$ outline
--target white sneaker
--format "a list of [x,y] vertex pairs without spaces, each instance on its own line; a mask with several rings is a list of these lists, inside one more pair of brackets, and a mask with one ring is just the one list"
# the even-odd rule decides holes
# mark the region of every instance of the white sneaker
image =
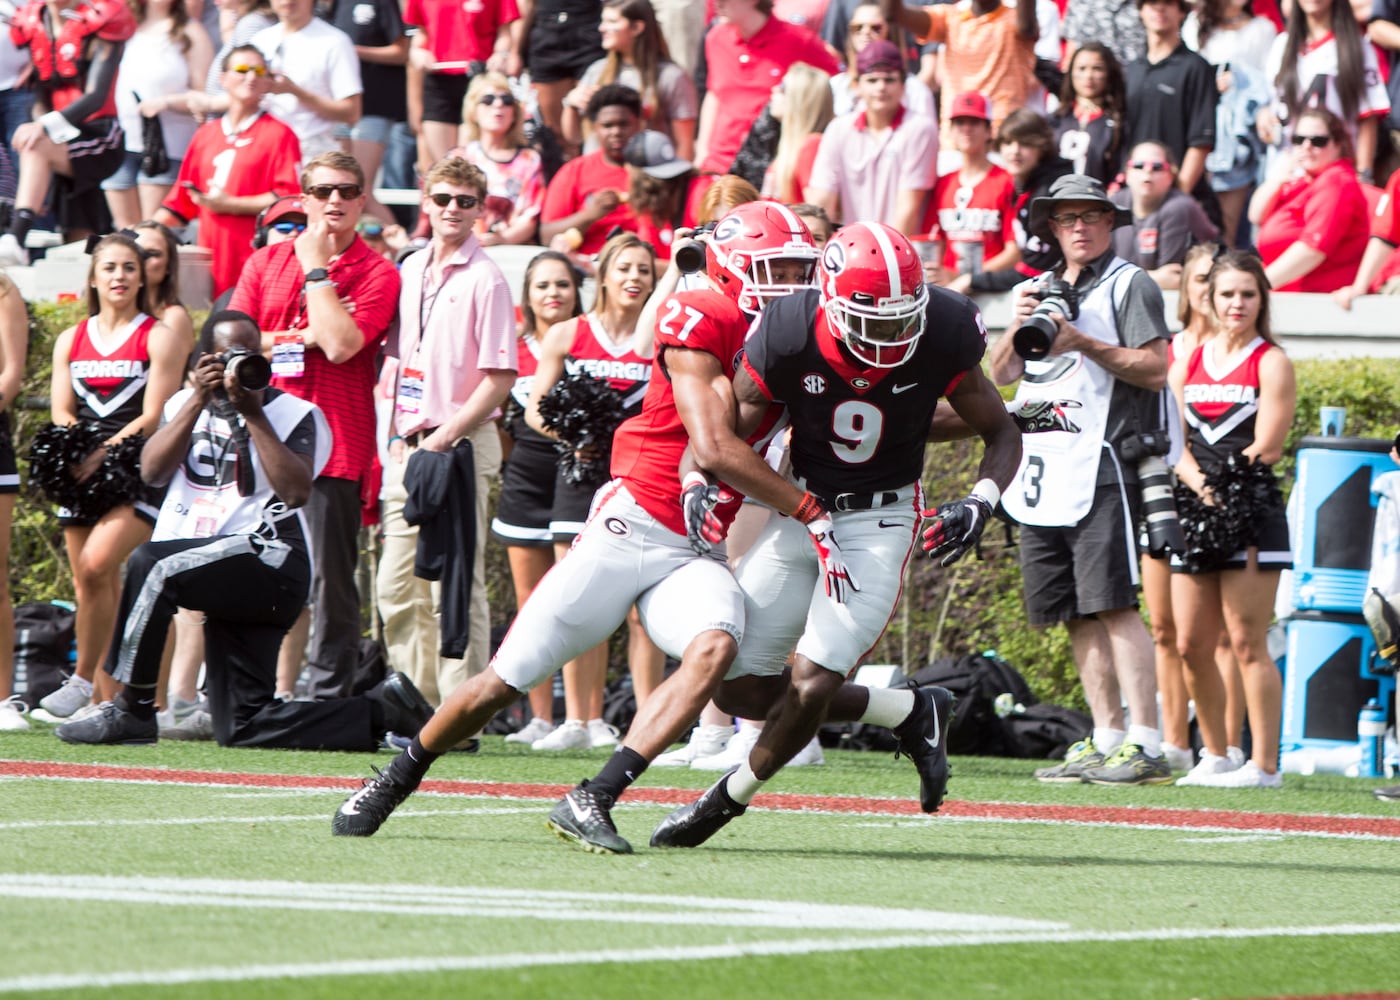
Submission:
[[1196,783],[1207,787],[1230,788],[1262,788],[1277,789],[1282,787],[1282,775],[1278,772],[1271,774],[1264,772],[1254,763],[1250,761],[1235,769],[1205,776]]
[[531,744],[553,732],[556,728],[551,722],[541,717],[534,717],[523,727],[519,731],[505,735],[505,742],[510,743]]
[[164,711],[156,713],[159,732],[163,735],[166,730],[177,727],[197,711],[208,712],[208,702],[200,698],[188,701],[177,697],[171,697],[170,706]]
[[696,757],[712,756],[723,751],[734,734],[733,726],[714,726],[701,724],[695,727],[692,731],[688,742],[679,748],[659,755],[652,763],[653,767],[689,766]]
[[87,703],[65,718],[52,715],[41,707],[35,709],[30,713],[30,717],[42,722],[54,724],[60,724],[68,722],[77,722],[101,712],[102,705],[109,703],[105,702],[100,704]]
[[784,767],[809,766],[824,765],[824,757],[821,745],[818,737],[814,736],[811,741],[788,762]]
[[1162,754],[1171,770],[1176,771],[1191,771],[1195,762],[1192,751],[1188,748],[1183,748],[1167,743],[1162,743]]
[[1221,774],[1232,772],[1240,768],[1244,762],[1243,752],[1238,747],[1228,747],[1226,756],[1218,756],[1204,749],[1201,753],[1200,761],[1182,777],[1176,780],[1176,784],[1186,786],[1202,786],[1214,784],[1209,779]]
[[0,702],[0,731],[17,731],[28,730],[30,726],[28,721],[24,717],[28,710],[27,704],[19,695],[14,695]]
[[0,267],[21,266],[29,266],[29,254],[12,233],[6,233],[0,236]]
[[588,734],[590,747],[594,749],[616,747],[619,741],[620,733],[618,728],[599,719],[587,721],[586,727]]
[[544,751],[586,750],[592,747],[588,729],[581,720],[568,720],[542,738],[535,740],[531,745],[532,749]]
[[741,724],[736,734],[732,737],[723,751],[709,756],[697,756],[691,763],[691,769],[714,771],[727,771],[747,761],[750,752],[761,734],[761,729],[754,726]]
[[192,711],[176,726],[160,731],[160,738],[181,741],[212,741],[215,737],[211,713],[201,708]]
[[69,677],[59,689],[51,693],[41,700],[38,707],[44,710],[50,717],[61,720],[70,718],[80,709],[90,704],[93,692],[93,686],[91,682],[75,675]]

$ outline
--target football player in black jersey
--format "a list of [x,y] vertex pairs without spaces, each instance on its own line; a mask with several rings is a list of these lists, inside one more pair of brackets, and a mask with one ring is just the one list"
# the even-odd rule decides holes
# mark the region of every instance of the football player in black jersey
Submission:
[[[848,675],[880,637],[900,595],[905,565],[913,552],[921,516],[929,519],[922,548],[947,566],[975,545],[1021,458],[1020,433],[981,367],[986,332],[977,306],[961,295],[924,284],[919,257],[906,237],[881,223],[854,223],[833,234],[820,259],[820,287],[771,302],[746,343],[744,361],[734,380],[739,437],[776,403],[786,404],[792,428],[790,451],[795,484],[821,502],[824,522],[804,525],[794,518],[771,518],[737,572],[751,623],[717,703],[740,717],[767,717],[767,723],[749,758],[695,802],[672,813],[653,833],[652,846],[696,847],[746,808],[754,793],[814,736]],[[920,772],[922,808],[934,812],[942,802],[947,783],[946,730],[952,704],[948,692],[845,687],[844,699],[854,690],[869,699],[859,720],[892,728]],[[919,481],[939,399],[943,397],[986,444],[973,494],[925,511]],[[754,475],[762,460],[749,449],[732,448],[706,470],[723,481],[738,467]],[[822,544],[837,539],[840,561],[828,564]],[[702,520],[704,505],[687,503],[687,518]],[[790,675],[784,664],[796,648]],[[772,472],[773,483],[793,488]]]

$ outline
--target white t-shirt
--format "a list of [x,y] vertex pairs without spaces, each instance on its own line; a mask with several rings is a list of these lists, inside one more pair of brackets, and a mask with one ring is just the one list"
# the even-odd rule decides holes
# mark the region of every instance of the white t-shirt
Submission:
[[1199,47],[1199,24],[1196,12],[1191,12],[1183,24],[1182,37],[1185,44],[1213,66],[1219,67],[1226,63],[1241,63],[1263,72],[1274,39],[1279,33],[1272,21],[1262,16],[1256,16],[1236,30],[1217,29],[1210,35],[1204,48]]
[[[172,40],[166,27],[162,25],[137,31],[124,45],[115,91],[117,117],[125,133],[125,149],[139,153],[144,150],[143,128],[138,99],[150,100],[199,88],[200,81],[192,80],[186,52]],[[183,159],[198,124],[190,113],[176,110],[166,110],[159,113],[167,155],[173,162]]]
[[[323,98],[341,100],[363,92],[359,61],[352,42],[344,32],[316,17],[299,31],[290,32],[280,23],[262,31],[253,37],[252,44],[263,52],[270,71],[284,75],[302,88]],[[340,147],[332,134],[337,123],[307,108],[292,94],[270,94],[264,101],[264,108],[292,128],[299,139],[304,160]]]

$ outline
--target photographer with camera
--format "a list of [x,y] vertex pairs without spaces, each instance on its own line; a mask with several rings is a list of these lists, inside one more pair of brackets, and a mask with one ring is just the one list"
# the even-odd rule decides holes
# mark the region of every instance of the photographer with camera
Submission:
[[80,744],[149,743],[157,741],[156,687],[169,624],[177,606],[204,613],[210,733],[221,745],[305,749],[373,750],[386,729],[415,732],[432,711],[404,675],[394,674],[363,697],[318,702],[283,702],[274,696],[279,643],[303,608],[312,577],[307,529],[300,508],[311,495],[312,480],[328,459],[331,446],[329,426],[316,405],[267,386],[271,368],[258,352],[261,333],[249,315],[228,310],[215,316],[187,387],[165,403],[162,425],[142,449],[141,473],[147,483],[169,486],[152,537],[131,555],[106,670],[126,687],[115,700],[103,703],[97,712],[58,727],[59,739]]
[[[1013,323],[990,351],[991,375],[999,385],[1020,381],[1015,401],[1058,398],[1078,399],[1078,434],[1053,431],[1025,436],[1021,469],[1001,498],[1005,510],[1022,525],[1021,550],[1028,617],[1037,626],[1066,623],[1095,726],[1091,737],[1072,746],[1063,763],[1035,773],[1042,781],[1134,784],[1170,782],[1172,773],[1161,756],[1152,643],[1136,608],[1139,579],[1134,533],[1143,502],[1138,463],[1158,448],[1169,339],[1160,289],[1144,271],[1113,254],[1112,230],[1131,221],[1131,214],[1110,202],[1100,182],[1085,175],[1066,175],[1032,203],[1029,228],[1038,238],[1059,244],[1065,261],[1052,272],[1016,287]],[[1125,727],[1124,699],[1132,719]]]

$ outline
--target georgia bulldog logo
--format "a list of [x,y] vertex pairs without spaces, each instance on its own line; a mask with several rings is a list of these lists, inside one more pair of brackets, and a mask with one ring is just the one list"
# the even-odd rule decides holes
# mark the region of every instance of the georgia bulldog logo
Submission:
[[723,244],[742,234],[742,219],[729,214],[716,225],[711,239],[717,244]]
[[829,240],[823,252],[822,263],[824,270],[833,275],[841,273],[846,265],[846,250],[837,240]]

